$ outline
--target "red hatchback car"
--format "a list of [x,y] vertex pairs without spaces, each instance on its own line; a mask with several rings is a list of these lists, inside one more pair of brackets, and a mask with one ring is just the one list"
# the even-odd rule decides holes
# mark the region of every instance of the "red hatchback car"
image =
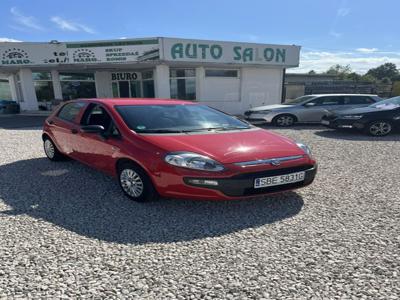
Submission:
[[58,160],[64,157],[72,158],[116,177],[124,193],[132,199],[138,201],[146,201],[159,197],[200,199],[213,200],[234,199],[289,190],[305,186],[313,182],[318,166],[311,155],[310,149],[305,145],[246,123],[236,118],[204,105],[192,102],[157,99],[84,99],[69,101],[62,105],[45,121],[43,132],[44,151],[49,159]]

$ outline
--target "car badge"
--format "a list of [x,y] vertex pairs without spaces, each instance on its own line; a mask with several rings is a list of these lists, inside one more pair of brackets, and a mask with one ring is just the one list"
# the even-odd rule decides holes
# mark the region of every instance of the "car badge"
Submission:
[[272,159],[270,163],[272,166],[279,166],[281,164],[279,160],[275,159]]

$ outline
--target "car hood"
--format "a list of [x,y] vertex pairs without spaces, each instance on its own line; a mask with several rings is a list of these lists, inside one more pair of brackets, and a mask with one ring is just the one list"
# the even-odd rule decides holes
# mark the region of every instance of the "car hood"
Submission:
[[260,159],[272,158],[296,155],[303,155],[304,153],[293,141],[285,137],[270,132],[263,129],[256,128],[248,130],[224,132],[206,133],[198,133],[166,135],[162,134],[152,135],[141,135],[143,139],[163,149],[167,152],[186,151],[197,153],[208,156],[222,163],[230,163],[248,161]]
[[293,105],[287,105],[277,104],[273,104],[275,105],[270,105],[255,107],[250,109],[250,111],[254,112],[266,110],[281,109],[285,109],[293,107]]

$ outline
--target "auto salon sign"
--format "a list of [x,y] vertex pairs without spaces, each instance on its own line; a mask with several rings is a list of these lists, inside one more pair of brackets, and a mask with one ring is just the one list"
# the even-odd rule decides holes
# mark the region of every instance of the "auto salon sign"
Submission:
[[229,63],[242,64],[256,64],[271,65],[298,66],[299,60],[300,46],[275,45],[257,44],[245,43],[223,42],[200,40],[192,40],[163,38],[164,55],[164,59],[172,61],[199,62]]

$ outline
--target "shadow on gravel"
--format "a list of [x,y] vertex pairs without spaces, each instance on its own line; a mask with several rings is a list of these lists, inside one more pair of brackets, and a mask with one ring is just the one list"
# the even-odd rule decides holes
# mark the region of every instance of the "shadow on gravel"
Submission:
[[39,129],[41,130],[44,122],[47,117],[45,116],[31,116],[11,115],[3,115],[5,116],[0,116],[0,129],[26,129],[28,130]]
[[303,205],[303,200],[299,195],[293,192],[270,196],[264,199],[242,200],[226,202],[163,200],[143,205],[129,200],[123,195],[114,179],[73,161],[54,163],[45,158],[23,160],[0,166],[0,179],[1,185],[0,198],[9,206],[9,210],[0,212],[0,216],[26,214],[34,218],[41,219],[81,235],[109,242],[141,244],[150,243],[165,243],[191,240],[219,236],[244,229],[257,227],[291,217],[299,213]]
[[358,131],[352,130],[321,130],[323,131],[318,131],[314,132],[314,134],[321,137],[334,139],[354,141],[400,141],[400,134],[397,132],[391,134],[387,136],[381,137],[376,137],[370,136]]

